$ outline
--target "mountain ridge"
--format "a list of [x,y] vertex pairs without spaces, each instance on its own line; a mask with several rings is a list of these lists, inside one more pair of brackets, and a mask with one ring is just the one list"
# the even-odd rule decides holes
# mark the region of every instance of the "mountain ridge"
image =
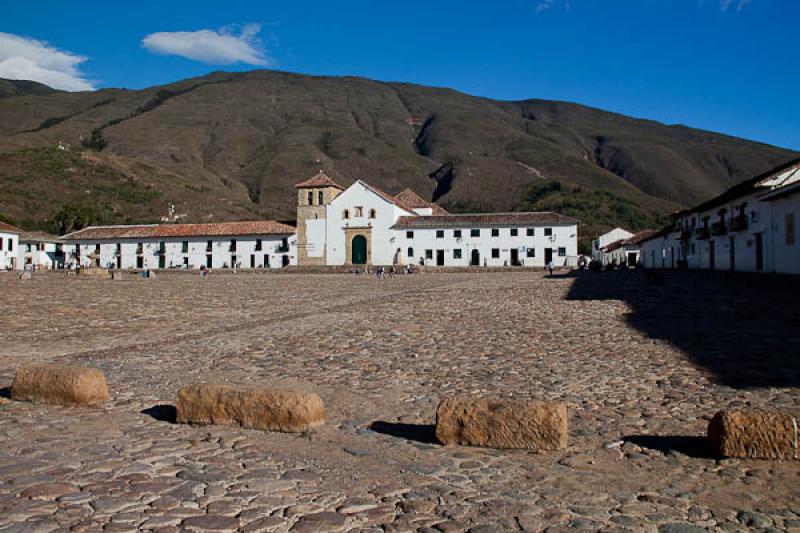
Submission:
[[[702,201],[743,180],[793,157],[792,151],[723,134],[631,117],[569,102],[535,99],[512,101],[473,96],[451,89],[347,76],[331,77],[260,70],[244,72],[219,72],[139,90],[111,89],[80,93],[34,91],[0,98],[0,214],[39,228],[50,224],[65,204],[101,204],[114,221],[155,221],[171,202],[193,221],[226,220],[257,217],[292,218],[296,201],[292,185],[323,169],[347,184],[359,177],[393,194],[409,186],[423,196],[453,207],[510,210],[525,204],[531,190],[548,181],[559,182],[561,198],[600,190],[641,211],[641,225],[650,224],[677,208]],[[584,220],[586,227],[598,232],[607,224]],[[69,151],[54,148],[59,143],[72,146]]]

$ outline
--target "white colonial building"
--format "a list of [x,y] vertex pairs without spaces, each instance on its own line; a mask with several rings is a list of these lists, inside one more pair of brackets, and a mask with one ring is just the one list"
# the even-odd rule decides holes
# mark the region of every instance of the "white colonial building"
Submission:
[[278,268],[296,264],[294,227],[274,221],[253,221],[198,224],[175,224],[96,226],[88,227],[61,237],[63,245],[64,263],[67,268],[94,266],[119,269],[222,268]]
[[724,193],[696,207],[677,213],[674,225],[659,232],[641,243],[643,265],[650,268],[666,268],[682,266],[690,268],[759,272],[800,273],[800,248],[797,235],[797,226],[800,210],[800,158],[733,187]]
[[630,266],[628,267],[636,266],[641,263],[641,243],[654,235],[658,231],[654,230],[645,230],[636,233],[630,237],[615,241],[600,250],[599,259],[603,265],[612,264]]
[[63,267],[63,246],[59,238],[51,234],[44,232],[32,232],[22,231],[19,236],[19,244],[17,258],[17,265],[19,269],[32,270],[47,270]]
[[0,222],[0,270],[15,270],[18,264],[17,257],[19,245],[19,236],[22,230],[4,222]]
[[622,228],[618,227],[596,238],[592,242],[592,259],[607,264],[603,254],[607,251],[610,246],[630,238],[634,236],[634,234]]
[[551,259],[556,266],[573,265],[577,262],[577,220],[554,213],[544,212],[528,213],[450,214],[438,205],[424,200],[408,188],[394,197],[360,180],[345,189],[321,172],[310,179],[298,184],[297,235],[299,265],[379,265],[484,266],[545,266]]

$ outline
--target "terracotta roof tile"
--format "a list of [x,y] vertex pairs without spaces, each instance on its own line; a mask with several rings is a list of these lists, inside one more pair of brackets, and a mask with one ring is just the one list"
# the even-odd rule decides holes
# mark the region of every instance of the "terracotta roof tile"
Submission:
[[0,221],[0,232],[18,234],[23,233],[23,230],[12,225],[4,222]]
[[23,242],[58,242],[59,237],[46,232],[38,231],[25,231],[20,234],[19,240]]
[[295,233],[295,229],[291,226],[270,220],[271,221],[256,221],[191,224],[122,225],[118,226],[93,226],[62,236],[61,240],[98,240],[121,239],[198,237],[265,235],[287,235]]
[[329,187],[334,187],[344,191],[344,188],[338,184],[323,171],[321,169],[318,174],[309,179],[306,180],[295,185],[296,188],[306,188]]
[[434,215],[444,215],[449,213],[443,208],[435,203],[426,201],[410,188],[407,188],[394,196],[395,199],[404,203],[414,208],[431,208]]
[[551,212],[513,212],[511,213],[460,214],[437,215],[408,217],[400,217],[395,224],[394,228],[429,228],[510,225],[524,226],[529,225],[561,225],[578,224],[577,219]]

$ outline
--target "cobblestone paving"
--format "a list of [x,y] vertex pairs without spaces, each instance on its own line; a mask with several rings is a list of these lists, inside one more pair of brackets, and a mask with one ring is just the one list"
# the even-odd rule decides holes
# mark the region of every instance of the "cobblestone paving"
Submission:
[[[154,279],[90,280],[49,273],[25,282],[0,273],[4,311],[0,317],[0,387],[10,386],[16,367],[29,360],[98,365],[108,376],[113,400],[101,408],[69,408],[18,403],[0,397],[0,531],[459,531],[622,530],[675,532],[800,529],[800,463],[711,459],[702,440],[709,418],[720,408],[748,405],[797,407],[800,399],[800,345],[796,296],[781,283],[751,284],[748,279],[685,273],[669,275],[666,286],[649,286],[641,273],[593,273],[547,279],[538,271],[483,274],[423,274],[386,280],[351,275],[214,274],[206,280],[190,274],[166,274]],[[439,398],[451,393],[565,400],[570,411],[570,445],[566,451],[546,454],[441,446],[434,442],[432,425]],[[280,382],[318,391],[326,403],[327,425],[305,436],[226,427],[195,427],[172,424],[170,406],[179,387],[202,380],[237,383]],[[781,357],[744,361],[749,352],[764,349]]]

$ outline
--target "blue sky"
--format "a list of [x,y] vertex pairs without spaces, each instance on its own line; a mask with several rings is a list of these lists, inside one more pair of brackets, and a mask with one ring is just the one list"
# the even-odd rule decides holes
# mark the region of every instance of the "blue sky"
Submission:
[[106,2],[100,7],[78,6],[73,2],[40,0],[34,5],[19,1],[6,3],[0,25],[0,76],[39,76],[75,89],[86,86],[139,88],[220,70],[268,68],[320,75],[348,75],[450,87],[475,95],[504,99],[542,98],[571,101],[635,116],[712,130],[800,150],[800,40],[797,36],[800,0],[588,0],[402,1],[253,2],[229,0]]

